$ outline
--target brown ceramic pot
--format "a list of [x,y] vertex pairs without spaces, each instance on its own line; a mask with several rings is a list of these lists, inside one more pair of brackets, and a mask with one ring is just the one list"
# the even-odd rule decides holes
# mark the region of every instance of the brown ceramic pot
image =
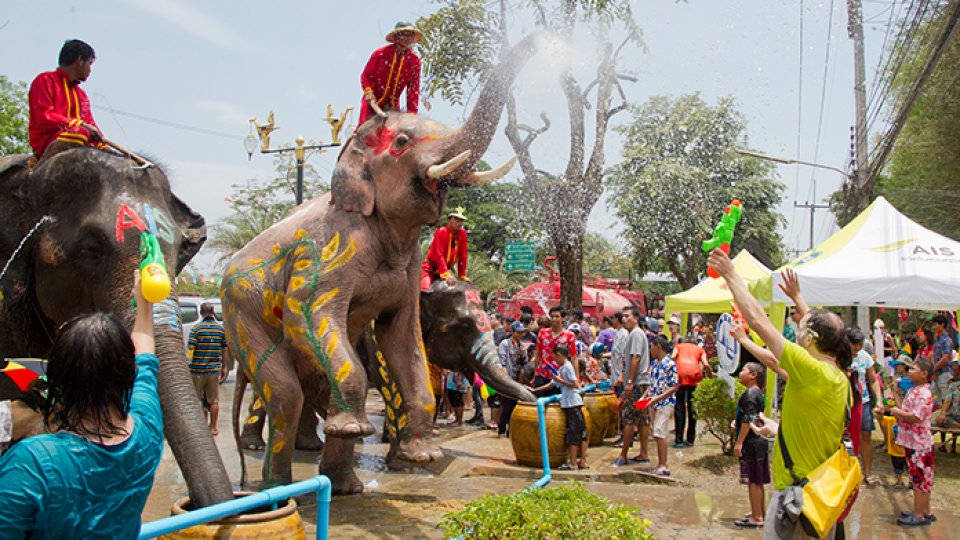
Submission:
[[[542,467],[542,461],[537,410],[535,403],[522,401],[517,403],[510,420],[510,438],[516,458],[519,464],[538,468]],[[549,460],[551,467],[555,467],[566,462],[567,450],[564,439],[565,425],[565,415],[558,403],[549,403],[545,410],[545,419]],[[588,430],[588,441],[590,436],[591,422],[590,411],[584,406],[583,411]]]
[[[192,527],[161,537],[163,539],[186,540],[215,539],[255,539],[266,538],[282,540],[305,540],[305,533],[303,524],[294,499],[289,499],[275,510],[267,508],[256,509],[251,512]],[[190,499],[186,496],[175,503],[171,513],[175,515],[187,512],[190,506]],[[233,495],[237,498],[252,494],[252,492],[237,492]]]

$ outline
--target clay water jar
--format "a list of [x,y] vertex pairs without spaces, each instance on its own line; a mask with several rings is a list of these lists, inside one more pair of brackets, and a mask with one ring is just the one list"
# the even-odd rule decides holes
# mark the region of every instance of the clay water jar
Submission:
[[605,392],[589,392],[583,395],[584,409],[589,411],[588,430],[589,435],[588,442],[588,446],[601,446],[607,433],[611,433],[615,424],[611,424],[612,413],[611,404],[617,400],[613,391],[607,391]]
[[[536,403],[520,401],[514,410],[510,422],[510,440],[518,463],[525,466],[542,468],[542,460],[537,409]],[[565,415],[558,403],[550,403],[545,408],[545,419],[549,462],[551,467],[555,467],[565,462],[567,457],[567,447],[564,440],[565,426]],[[590,437],[591,421],[590,411],[584,406],[583,411],[588,431],[588,441]]]
[[[291,498],[274,510],[267,506],[251,510],[246,513],[184,529],[161,537],[162,539],[183,540],[216,539],[252,539],[267,538],[281,540],[305,540],[305,532],[296,501]],[[176,501],[171,511],[173,515],[182,514],[192,509],[189,496]],[[236,492],[233,497],[238,498],[253,494],[253,492]]]

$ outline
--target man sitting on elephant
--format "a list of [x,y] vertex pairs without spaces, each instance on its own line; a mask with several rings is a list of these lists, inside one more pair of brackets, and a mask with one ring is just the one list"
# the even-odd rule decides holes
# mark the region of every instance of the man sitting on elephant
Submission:
[[38,159],[51,149],[50,155],[80,145],[104,148],[102,135],[93,118],[89,99],[79,84],[88,79],[96,56],[93,47],[80,40],[74,39],[65,42],[59,54],[59,67],[55,70],[42,73],[35,78],[29,89],[29,141]]
[[[468,253],[467,252],[467,233],[463,226],[466,220],[463,207],[458,207],[448,214],[447,225],[437,229],[422,265],[421,278],[421,290],[429,290],[432,283],[439,279],[445,280],[448,285],[454,285],[459,277],[460,281],[471,282],[466,274]],[[457,269],[457,274],[452,273],[455,265]]]
[[406,91],[406,112],[418,113],[421,66],[420,59],[410,48],[422,39],[422,33],[410,22],[401,21],[396,24],[394,29],[384,37],[390,44],[374,51],[365,66],[360,78],[363,95],[358,123],[362,124],[380,110],[400,110],[400,94]]

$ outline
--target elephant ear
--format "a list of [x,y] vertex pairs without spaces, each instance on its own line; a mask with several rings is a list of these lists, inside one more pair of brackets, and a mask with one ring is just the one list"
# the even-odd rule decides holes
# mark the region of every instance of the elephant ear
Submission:
[[170,192],[170,207],[171,213],[181,232],[181,241],[178,249],[175,275],[179,274],[187,264],[197,253],[207,238],[205,221],[203,217],[192,209],[177,196]]
[[365,216],[370,216],[373,212],[375,191],[373,174],[367,162],[368,146],[366,141],[369,134],[375,133],[382,129],[385,121],[380,118],[375,118],[366,122],[356,134],[349,139],[339,158],[331,180],[331,188],[334,205],[339,210],[350,212],[360,212]]

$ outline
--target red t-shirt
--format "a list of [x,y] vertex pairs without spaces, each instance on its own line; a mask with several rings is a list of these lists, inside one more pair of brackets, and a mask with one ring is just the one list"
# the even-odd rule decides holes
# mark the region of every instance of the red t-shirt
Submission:
[[554,374],[548,366],[558,369],[553,359],[554,349],[557,345],[565,345],[570,353],[571,357],[576,354],[576,339],[573,333],[567,330],[562,330],[559,335],[554,336],[551,328],[545,328],[540,330],[537,341],[537,349],[539,357],[538,364],[536,368],[535,375],[548,379],[552,379]]
[[702,355],[706,355],[704,349],[695,344],[689,343],[677,343],[674,348],[673,355],[677,368],[680,386],[696,386],[702,379],[702,368],[700,360]]

